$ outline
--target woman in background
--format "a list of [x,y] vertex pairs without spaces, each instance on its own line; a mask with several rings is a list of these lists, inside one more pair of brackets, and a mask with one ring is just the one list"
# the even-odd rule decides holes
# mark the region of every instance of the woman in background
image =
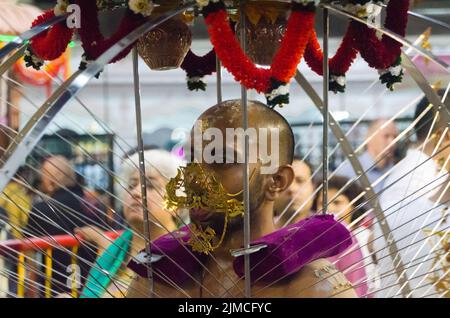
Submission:
[[[335,264],[337,268],[345,274],[347,278],[353,285],[359,297],[374,297],[373,291],[378,289],[380,284],[380,280],[376,263],[376,258],[373,248],[373,243],[374,237],[372,227],[372,222],[368,207],[367,200],[363,193],[362,189],[355,181],[349,184],[349,179],[341,176],[336,176],[329,179],[328,190],[328,195],[329,201],[327,213],[335,214],[336,218],[346,225],[352,233],[353,239],[353,244],[347,251],[331,259]],[[316,197],[314,205],[317,211],[321,211],[323,208],[322,192],[320,191]]]
[[[141,194],[138,154],[136,152],[122,163],[122,182],[127,191],[122,191],[123,203],[123,215],[128,227],[123,234],[113,242],[105,236],[99,228],[91,226],[76,229],[77,233],[81,235],[83,239],[94,244],[98,247],[100,256],[89,274],[87,282],[81,294],[83,298],[118,297],[124,297],[132,278],[132,274],[125,266],[128,262],[131,255],[137,255],[139,251],[145,248],[144,229],[144,211]],[[150,223],[150,241],[177,229],[177,216],[164,209],[163,198],[167,181],[176,175],[178,167],[182,164],[181,160],[164,150],[154,149],[145,151],[144,156],[146,161],[147,195],[147,205]],[[107,276],[99,268],[108,271]]]

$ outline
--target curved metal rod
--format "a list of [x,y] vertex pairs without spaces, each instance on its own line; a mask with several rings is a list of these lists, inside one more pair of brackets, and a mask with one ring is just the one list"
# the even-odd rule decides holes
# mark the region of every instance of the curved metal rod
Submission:
[[26,48],[26,45],[22,45],[18,50],[4,61],[0,66],[0,77],[7,71],[11,68],[13,64],[19,60],[23,55]]
[[157,18],[144,23],[119,41],[110,48],[84,70],[75,72],[41,107],[33,116],[19,133],[8,148],[2,159],[3,164],[0,169],[0,191],[2,191],[6,185],[16,172],[24,158],[26,158],[43,135],[46,128],[67,102],[73,98],[89,81],[93,77],[107,64],[124,49],[132,44],[139,38],[141,34],[148,32],[167,20],[179,14],[188,8],[192,7],[195,3],[190,3],[162,15]]
[[436,24],[447,29],[450,29],[450,25],[442,21],[426,16],[412,11],[408,11],[408,14],[417,18],[425,20]]
[[447,92],[446,91],[447,96],[444,96],[446,100],[442,100],[428,82],[424,76],[413,62],[409,56],[402,51],[402,65],[408,72],[413,79],[425,95],[430,102],[442,116],[440,116],[441,126],[450,128],[450,111],[446,105],[446,101],[450,100]]
[[47,99],[45,103],[34,113],[25,126],[11,142],[0,161],[1,166],[0,171],[0,191],[2,191],[12,178],[21,164],[33,149],[44,133],[45,128],[49,125],[51,121],[62,108],[65,104],[56,104],[57,99],[62,95],[69,86],[82,71],[77,71]]
[[[417,18],[425,20],[436,24],[440,26],[445,28],[450,29],[450,25],[444,22],[430,17],[410,10],[408,10],[408,14]],[[387,7],[387,5],[383,3],[380,3],[379,5],[385,8]]]
[[415,17],[431,22],[436,24],[440,26],[450,30],[450,25],[442,21],[426,16],[412,11],[408,11],[408,14]]
[[331,11],[338,15],[344,16],[364,24],[386,35],[402,44],[411,48],[419,54],[435,63],[447,72],[450,72],[450,67],[448,64],[437,57],[432,53],[422,48],[415,45],[403,37],[383,27],[377,26],[367,21],[352,14],[342,10],[334,5],[326,4],[322,4],[321,6]]
[[[390,238],[391,228],[385,220],[384,213],[381,208],[376,195],[366,174],[361,164],[345,134],[342,130],[339,124],[332,115],[333,114],[329,113],[330,129],[338,141],[345,155],[348,159],[355,173],[358,177],[363,188],[364,188],[370,199],[370,203],[373,208],[384,237],[388,241],[392,241]],[[324,111],[323,106],[323,101],[303,75],[297,70],[295,77],[295,79],[299,85],[303,88],[314,104],[323,115]],[[410,289],[408,282],[404,277],[400,276],[403,271],[404,266],[401,260],[397,260],[396,273],[400,281],[406,286],[404,292],[405,296],[409,293]],[[393,242],[389,247],[389,251],[391,255],[397,255],[398,253],[397,243]],[[395,262],[394,257],[393,260]]]
[[28,41],[32,39],[36,36],[47,30],[47,29],[56,24],[63,21],[67,18],[67,14],[63,15],[55,16],[48,20],[26,31],[20,35],[16,37],[13,41],[10,42],[0,50],[0,61],[5,57],[11,52],[24,44]]

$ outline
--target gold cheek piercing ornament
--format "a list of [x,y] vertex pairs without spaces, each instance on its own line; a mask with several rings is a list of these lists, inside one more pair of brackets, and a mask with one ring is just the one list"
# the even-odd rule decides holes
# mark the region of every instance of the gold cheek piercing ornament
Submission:
[[235,194],[227,193],[224,187],[216,178],[213,171],[204,170],[199,163],[190,163],[185,167],[178,168],[177,175],[169,181],[166,187],[165,206],[168,210],[175,211],[181,208],[192,209],[204,209],[211,212],[218,213],[224,213],[225,218],[223,231],[217,244],[213,245],[212,241],[216,236],[215,230],[208,225],[205,230],[199,225],[193,224],[189,227],[193,234],[188,242],[193,251],[202,253],[209,254],[221,245],[225,236],[229,219],[244,215],[244,203],[234,198],[241,194],[243,190]]

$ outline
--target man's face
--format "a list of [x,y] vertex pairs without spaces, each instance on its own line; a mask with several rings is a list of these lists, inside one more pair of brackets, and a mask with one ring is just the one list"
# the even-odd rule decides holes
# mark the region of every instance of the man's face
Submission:
[[[243,203],[243,180],[245,164],[236,162],[230,163],[225,163],[226,151],[223,151],[223,163],[200,163],[201,170],[205,173],[212,173],[215,179],[223,188],[225,193],[229,194],[229,197],[237,200]],[[263,188],[264,186],[264,177],[260,172],[260,163],[249,163],[249,174],[250,182],[249,186],[250,194],[250,211],[256,210],[264,200]],[[206,226],[209,225],[217,231],[223,229],[224,217],[223,213],[218,213],[206,207],[204,208],[191,208],[189,212],[191,220]],[[233,224],[237,224],[242,218],[238,217],[230,220],[229,226],[233,229]],[[195,176],[194,174],[193,180],[203,177],[201,175]],[[235,153],[241,150],[233,148]],[[228,148],[233,146],[227,145]]]
[[[146,169],[147,201],[147,206],[150,220],[166,227],[169,223],[173,215],[164,209],[164,203],[161,194],[167,182],[155,169]],[[142,200],[140,180],[140,175],[137,169],[130,177],[128,181],[128,188],[124,198],[124,216],[128,223],[136,228],[142,228],[144,221],[144,209],[142,204]]]
[[383,153],[383,157],[384,156],[392,157],[396,148],[396,143],[392,144],[395,139],[398,135],[398,131],[394,123],[390,123],[384,127],[380,129],[381,125],[373,131],[378,131],[368,143],[367,148],[374,154],[379,154]]
[[298,216],[306,217],[309,213],[313,204],[313,195],[314,187],[311,178],[311,171],[308,165],[300,160],[294,160],[292,165],[295,175],[294,181],[285,192],[281,193],[280,197],[275,204],[275,211],[277,216],[285,211],[284,216],[289,217],[298,210],[299,212]]
[[[193,128],[191,136],[191,162],[198,163],[202,170],[205,174],[212,173],[216,181],[222,186],[224,191],[228,196],[241,202],[243,201],[243,179],[245,166],[239,158],[243,159],[243,145],[236,139],[227,137],[227,129],[239,128],[239,126],[235,121],[221,120],[211,120],[207,121],[207,128],[203,128],[202,133],[205,134],[206,129],[216,129],[222,133],[217,135],[214,141],[218,143],[212,148],[210,139],[203,140],[196,139],[195,131],[196,127]],[[250,182],[249,186],[250,194],[250,211],[256,210],[264,200],[264,196],[263,192],[265,176],[261,174],[262,162],[253,160],[249,164],[249,176]],[[212,211],[214,208],[203,207],[205,208],[194,208],[190,209],[190,216],[193,221],[204,225],[208,225],[217,230],[223,228],[224,214],[216,211]],[[250,138],[249,141],[249,148],[259,150],[259,140]],[[231,227],[235,224],[242,220],[242,217],[237,217],[229,220]],[[210,159],[204,157],[210,154],[214,157],[213,163]],[[202,176],[190,176],[194,179],[203,177]],[[206,189],[199,189],[199,192],[204,191]]]

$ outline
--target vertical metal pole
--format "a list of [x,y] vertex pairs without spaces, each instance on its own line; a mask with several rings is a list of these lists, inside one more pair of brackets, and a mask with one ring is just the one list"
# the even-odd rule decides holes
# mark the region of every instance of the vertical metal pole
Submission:
[[329,102],[328,98],[329,88],[329,61],[328,57],[329,51],[328,45],[329,35],[329,13],[327,8],[323,8],[323,150],[322,148],[323,156],[323,209],[322,213],[325,214],[328,209],[328,172],[329,168],[328,153],[328,137],[329,115]]
[[[244,249],[248,250],[250,247],[250,217],[249,194],[249,137],[246,133],[244,136],[244,165],[243,182],[244,190],[243,194],[244,208]],[[245,11],[245,0],[240,0],[239,8],[240,24],[239,22],[240,28],[241,46],[244,52],[246,52],[246,34],[245,30],[246,26]],[[245,252],[244,256],[245,290],[244,288],[246,298],[250,298],[251,296],[250,258],[250,255]],[[241,100],[243,112],[243,127],[245,133],[248,128],[248,99],[246,87],[241,84]]]
[[[145,248],[146,253],[150,257],[147,259],[151,260],[150,235],[150,227],[149,212],[147,202],[147,185],[145,169],[144,146],[143,144],[142,129],[141,98],[140,93],[140,83],[138,67],[138,54],[137,49],[135,46],[132,51],[133,69],[133,80],[135,99],[136,125],[138,150],[140,176],[141,194],[144,217],[144,226]],[[153,273],[150,261],[147,265],[147,275],[150,293],[151,295],[153,292]]]
[[216,90],[217,88],[217,102],[218,104],[222,102],[222,84],[221,63],[219,59],[216,54],[216,77],[217,85]]

